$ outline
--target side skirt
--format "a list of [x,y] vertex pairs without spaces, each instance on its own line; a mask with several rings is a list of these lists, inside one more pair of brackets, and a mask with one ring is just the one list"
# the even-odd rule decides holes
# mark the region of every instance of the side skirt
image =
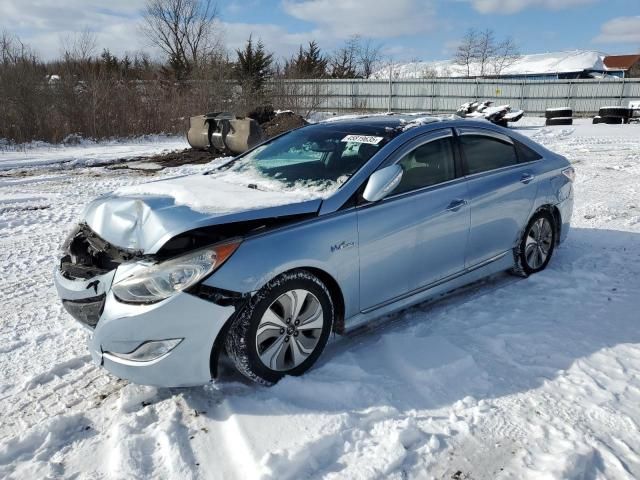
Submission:
[[392,314],[417,304],[433,299],[438,296],[442,296],[454,290],[496,273],[504,271],[513,267],[513,258],[510,250],[471,268],[423,287],[368,309],[345,320],[346,334],[381,316]]

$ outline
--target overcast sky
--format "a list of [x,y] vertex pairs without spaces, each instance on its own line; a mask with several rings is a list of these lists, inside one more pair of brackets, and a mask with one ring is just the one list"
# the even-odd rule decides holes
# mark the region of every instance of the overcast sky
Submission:
[[[220,26],[227,48],[231,51],[241,46],[249,35],[262,39],[266,46],[278,56],[286,56],[297,50],[299,43],[315,39],[325,51],[333,49],[351,35],[356,34],[372,38],[383,45],[385,54],[397,61],[442,59],[450,57],[456,43],[468,27],[491,27],[499,35],[513,35],[523,53],[579,49],[592,49],[610,53],[640,53],[640,0],[228,0],[218,2]],[[87,28],[95,33],[100,51],[106,47],[116,54],[144,49],[151,51],[137,27],[145,0],[0,0],[0,28],[16,34],[46,58],[56,57],[60,53],[62,40]]]

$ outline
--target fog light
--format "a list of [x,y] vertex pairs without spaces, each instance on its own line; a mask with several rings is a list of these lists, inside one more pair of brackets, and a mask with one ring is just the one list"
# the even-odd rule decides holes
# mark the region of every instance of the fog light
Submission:
[[143,343],[130,353],[104,352],[104,355],[126,360],[138,362],[146,362],[156,360],[166,355],[174,349],[183,339],[166,339],[168,340],[148,341]]

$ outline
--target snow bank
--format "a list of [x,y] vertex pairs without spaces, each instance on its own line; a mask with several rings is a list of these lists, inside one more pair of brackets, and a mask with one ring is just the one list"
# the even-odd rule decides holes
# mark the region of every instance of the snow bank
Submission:
[[[516,61],[502,70],[501,75],[535,75],[567,73],[586,71],[606,71],[603,61],[605,54],[597,51],[590,51],[574,50],[570,51],[523,55]],[[467,67],[455,64],[451,59],[445,61],[423,62],[414,62],[393,65],[393,78],[399,78],[459,77],[467,77]],[[372,75],[372,78],[383,79],[389,78],[389,67],[387,66]],[[471,64],[470,69],[470,76],[480,75],[480,64]]]

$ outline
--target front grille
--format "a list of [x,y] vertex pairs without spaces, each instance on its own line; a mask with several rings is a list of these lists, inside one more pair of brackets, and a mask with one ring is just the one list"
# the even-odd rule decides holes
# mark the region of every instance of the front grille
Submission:
[[102,295],[78,300],[63,300],[63,305],[66,311],[78,321],[92,328],[95,328],[103,311],[106,297],[103,293]]
[[100,237],[86,224],[80,224],[69,236],[63,247],[64,253],[60,265],[60,271],[65,278],[72,279],[89,279],[106,273],[116,268],[122,263],[141,256],[141,252],[116,247]]

